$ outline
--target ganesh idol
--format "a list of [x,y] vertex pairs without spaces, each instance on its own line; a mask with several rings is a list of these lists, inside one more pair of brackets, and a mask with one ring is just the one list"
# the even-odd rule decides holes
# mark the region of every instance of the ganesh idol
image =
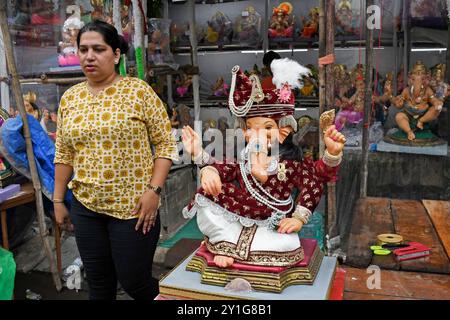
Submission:
[[[345,141],[345,137],[334,128],[332,119],[328,120],[329,125],[323,132],[326,149],[322,158],[316,161],[302,157],[301,151],[292,143],[292,138],[297,129],[297,123],[293,117],[295,102],[293,89],[302,87],[298,79],[309,74],[309,70],[296,62],[287,58],[274,60],[271,64],[275,88],[263,90],[257,76],[246,76],[238,65],[232,68],[232,79],[228,100],[228,106],[243,131],[246,143],[237,161],[220,161],[223,159],[214,159],[202,149],[199,137],[190,127],[183,128],[182,138],[185,148],[191,155],[195,163],[203,163],[200,173],[201,187],[191,202],[183,211],[184,217],[192,217],[196,214],[199,228],[205,237],[203,245],[212,257],[213,264],[224,272],[228,269],[262,270],[267,267],[290,268],[299,264],[306,256],[298,233],[309,220],[320,200],[326,183],[336,179]],[[294,189],[299,191],[296,199],[292,197]],[[277,142],[280,148],[273,148]]]
[[405,140],[405,136],[408,141],[421,142],[427,143],[437,139],[429,129],[429,122],[435,120],[439,115],[443,105],[443,101],[435,96],[434,92],[428,85],[428,80],[429,74],[427,68],[421,61],[417,61],[410,73],[410,85],[403,90],[401,94],[393,99],[393,104],[400,110],[395,119],[398,126],[401,130],[392,137],[395,139]]

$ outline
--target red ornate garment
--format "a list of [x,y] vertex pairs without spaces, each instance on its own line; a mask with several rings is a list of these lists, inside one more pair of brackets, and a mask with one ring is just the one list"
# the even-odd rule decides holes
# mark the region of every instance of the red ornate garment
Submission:
[[[262,186],[266,191],[274,197],[280,200],[287,199],[296,187],[299,192],[296,204],[304,207],[313,212],[319,202],[323,192],[324,183],[336,180],[338,167],[328,167],[321,159],[315,162],[309,159],[305,159],[301,161],[285,160],[281,159],[281,163],[285,165],[286,171],[286,177],[285,181],[280,181],[276,174],[270,175],[268,180]],[[230,212],[243,217],[256,220],[265,220],[271,217],[273,210],[256,200],[247,189],[244,183],[239,165],[235,163],[231,164],[216,163],[212,165],[218,170],[222,183],[222,192],[216,197],[206,194],[202,187],[197,192]],[[257,188],[254,183],[250,174],[248,173],[247,178],[255,189]],[[193,207],[195,200],[192,200],[188,207],[188,211]],[[278,208],[284,211],[288,210],[290,205]],[[237,186],[232,182],[238,180],[239,186]],[[286,216],[290,217],[292,212]]]

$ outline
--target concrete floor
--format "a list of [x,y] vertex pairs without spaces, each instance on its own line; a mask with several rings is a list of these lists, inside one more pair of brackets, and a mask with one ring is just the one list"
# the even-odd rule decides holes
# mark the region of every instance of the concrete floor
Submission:
[[[81,283],[81,290],[71,290],[64,286],[61,292],[57,292],[51,274],[47,272],[36,271],[32,271],[27,273],[17,272],[15,277],[14,300],[26,300],[26,293],[27,289],[41,296],[41,300],[88,300],[88,286],[85,278]],[[159,280],[168,270],[161,265],[155,264],[153,268],[153,276]],[[117,295],[117,300],[133,300],[119,287]]]

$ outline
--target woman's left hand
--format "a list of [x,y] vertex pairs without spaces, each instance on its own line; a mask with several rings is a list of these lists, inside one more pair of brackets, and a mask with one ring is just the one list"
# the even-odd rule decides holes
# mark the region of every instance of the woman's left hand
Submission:
[[147,234],[154,225],[156,218],[159,201],[159,197],[156,193],[151,190],[147,190],[142,196],[136,206],[132,213],[134,215],[138,214],[139,216],[135,229],[137,232],[142,225],[142,230],[143,234]]
[[330,154],[336,156],[340,154],[344,147],[344,145],[346,140],[344,135],[338,131],[336,129],[334,125],[332,125],[325,131],[324,136],[324,141],[326,148]]

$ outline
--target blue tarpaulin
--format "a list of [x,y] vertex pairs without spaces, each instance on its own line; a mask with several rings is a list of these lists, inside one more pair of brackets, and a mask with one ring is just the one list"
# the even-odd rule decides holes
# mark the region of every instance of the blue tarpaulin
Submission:
[[[35,160],[43,192],[47,198],[52,199],[54,188],[54,178],[55,168],[53,162],[55,155],[55,146],[53,142],[37,120],[30,115],[27,115]],[[31,177],[26,151],[26,145],[23,133],[23,123],[21,117],[15,117],[7,120],[0,129],[0,152],[18,172],[30,179]],[[68,196],[65,200],[69,200],[71,194],[68,191]]]

